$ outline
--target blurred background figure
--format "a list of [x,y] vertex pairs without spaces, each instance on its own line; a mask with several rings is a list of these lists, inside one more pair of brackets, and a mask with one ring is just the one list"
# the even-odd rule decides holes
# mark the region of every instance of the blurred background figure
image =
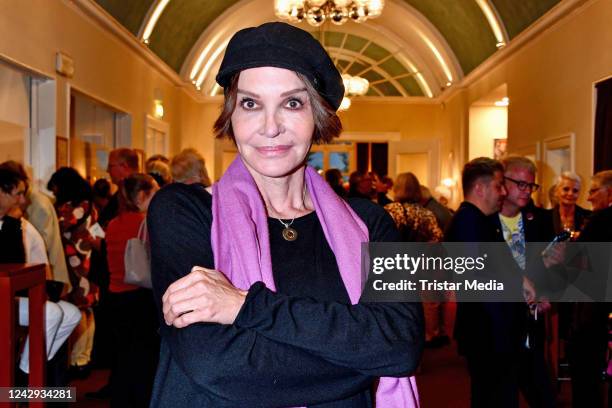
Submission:
[[408,172],[399,174],[394,185],[394,192],[395,202],[389,204],[385,206],[385,210],[390,213],[402,235],[403,242],[437,242],[441,241],[443,237],[443,233],[439,226],[434,213],[420,205],[422,198],[420,186],[418,179],[413,173]]
[[[8,214],[16,207],[24,207],[28,186],[28,179],[24,172],[18,171],[11,164],[0,166],[0,249],[0,263],[19,263],[48,264],[48,259],[43,239],[37,230],[24,217],[16,218]],[[45,306],[45,336],[48,360],[52,360],[82,317],[75,306],[65,301],[56,298],[56,302],[46,301]],[[18,320],[20,326],[29,326],[29,303],[27,297],[18,296]],[[21,372],[29,373],[29,337],[23,349],[19,365]],[[47,384],[58,386],[65,385],[57,376],[53,375],[48,378]],[[16,213],[22,213],[19,208]],[[49,374],[55,374],[52,370]]]
[[384,207],[386,205],[393,202],[387,195],[390,189],[393,185],[393,181],[390,177],[386,176],[380,178],[376,173],[372,172],[372,176],[374,181],[374,200],[380,205]]
[[[440,228],[433,212],[421,206],[422,197],[419,180],[412,172],[398,174],[393,190],[395,202],[388,204],[383,208],[391,215],[401,235],[403,242],[440,242],[443,238],[443,232]],[[447,344],[451,341],[448,335],[452,330],[448,326],[451,320],[445,306],[448,294],[441,291],[421,291],[421,297],[423,302],[425,321],[425,331],[426,347],[439,347]]]
[[[15,207],[19,209],[22,214],[36,229],[40,234],[44,241],[51,270],[51,275],[47,278],[66,284],[65,290],[69,290],[71,286],[68,276],[68,272],[62,243],[60,233],[59,225],[54,206],[49,197],[41,193],[28,188],[26,192],[25,200],[19,205]],[[6,168],[20,174],[23,180],[30,180],[24,168],[20,163],[13,161],[8,161],[0,164],[0,168]]]
[[92,250],[99,248],[100,242],[94,231],[100,228],[97,222],[97,215],[92,202],[93,195],[90,185],[75,169],[68,167],[62,167],[53,174],[46,187],[56,196],[55,206],[57,213],[72,289],[68,295],[69,299],[81,310],[82,318],[73,335],[73,345],[70,357],[70,363],[73,374],[78,377],[86,377],[89,372],[95,329],[95,322],[92,307],[99,299],[99,291],[98,286],[90,282],[89,275]]
[[183,150],[173,158],[170,165],[172,176],[175,182],[186,184],[200,183],[207,187],[211,185],[211,182],[205,165],[205,161],[202,155],[195,149],[191,148],[188,148]]
[[145,169],[151,162],[156,161],[160,161],[164,163],[169,165],[170,163],[170,159],[164,155],[160,154],[154,154],[147,159],[145,163]]
[[[568,354],[569,364],[572,381],[572,401],[573,407],[603,407],[605,399],[603,391],[606,385],[602,371],[606,370],[608,381],[612,372],[612,359],[606,357],[609,336],[608,331],[608,317],[611,310],[609,302],[577,302],[572,305],[571,321],[568,340]],[[586,242],[612,242],[612,170],[605,170],[597,173],[592,177],[588,197],[593,209],[593,213],[579,237],[579,241]],[[608,408],[612,405],[612,390],[608,383]]]
[[142,223],[146,229],[146,212],[152,198],[159,187],[153,177],[143,174],[134,174],[125,178],[119,185],[120,209],[119,214],[109,223],[106,234],[107,251],[110,280],[108,299],[109,312],[112,317],[112,341],[113,363],[111,367],[110,386],[111,406],[129,406],[140,407],[148,406],[150,399],[159,350],[159,342],[157,314],[151,290],[124,283],[125,271],[124,255],[128,239],[137,237]]
[[362,172],[356,171],[351,173],[349,177],[349,187],[348,198],[363,198],[371,201],[372,196],[373,186],[373,181],[371,175],[366,172]]
[[160,159],[154,160],[148,159],[145,170],[147,174],[151,175],[156,181],[159,187],[163,187],[163,186],[172,182],[172,176],[169,164],[165,161]]
[[555,191],[555,198],[559,203],[553,207],[553,222],[556,235],[565,230],[572,233],[572,239],[576,239],[580,233],[592,212],[583,208],[576,204],[580,195],[581,185],[581,179],[576,173],[565,171],[557,179]]
[[93,201],[94,207],[99,215],[108,204],[112,196],[111,189],[111,185],[109,181],[103,178],[96,180],[92,187]]
[[346,200],[348,194],[343,185],[343,178],[340,169],[332,168],[325,171],[325,179],[337,195]]
[[452,217],[452,212],[447,208],[448,201],[444,195],[440,195],[441,199],[446,199],[446,203],[436,200],[431,194],[429,188],[423,185],[420,185],[421,197],[420,204],[425,208],[431,211],[435,216],[439,226],[442,231],[445,231],[446,227],[450,221]]

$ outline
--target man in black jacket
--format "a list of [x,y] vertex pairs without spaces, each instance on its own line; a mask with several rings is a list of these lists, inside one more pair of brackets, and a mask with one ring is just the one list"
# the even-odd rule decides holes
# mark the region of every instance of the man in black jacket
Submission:
[[[506,242],[516,263],[525,274],[528,286],[533,281],[537,289],[550,283],[546,267],[556,262],[552,259],[542,260],[540,250],[530,251],[528,242],[550,242],[554,237],[554,231],[551,211],[536,207],[531,200],[531,194],[539,189],[539,185],[535,183],[536,167],[532,161],[524,157],[512,156],[503,160],[505,185],[507,193],[500,212],[490,216],[495,227],[498,240]],[[520,379],[519,386],[530,406],[550,407],[555,405],[555,398],[544,358],[544,313],[540,313],[549,303],[545,302],[537,305],[540,310],[539,316],[533,308],[528,320],[528,333],[526,341],[520,351]]]
[[[518,407],[520,352],[526,341],[528,308],[525,303],[476,303],[458,302],[455,335],[460,353],[466,357],[471,380],[471,407]],[[488,158],[477,158],[466,164],[463,170],[462,179],[465,200],[460,206],[450,223],[445,236],[447,242],[499,242],[500,240],[490,216],[498,212],[507,193],[504,184],[502,163]],[[522,274],[517,266],[514,275],[506,276],[507,281],[515,290],[522,287]],[[510,251],[502,253],[493,261],[497,264],[510,265],[514,263]]]
[[[572,406],[577,407],[604,407],[604,402],[602,391],[603,380],[602,373],[604,369],[608,333],[607,326],[610,303],[578,302],[573,305],[572,319],[568,344],[568,353],[572,383]],[[612,169],[596,173],[592,178],[588,198],[593,208],[593,214],[580,235],[579,240],[583,242],[612,242]],[[610,405],[610,395],[608,399]]]

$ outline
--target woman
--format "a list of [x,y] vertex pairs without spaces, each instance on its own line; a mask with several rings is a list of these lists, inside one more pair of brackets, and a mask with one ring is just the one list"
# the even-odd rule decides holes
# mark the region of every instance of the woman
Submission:
[[581,180],[579,176],[573,172],[565,171],[559,177],[556,184],[555,195],[558,203],[553,207],[553,220],[555,233],[558,234],[565,230],[572,233],[572,239],[577,239],[592,212],[579,206],[576,203],[580,194],[581,184]]
[[270,23],[238,32],[229,43],[217,79],[225,93],[224,108],[215,126],[218,135],[228,135],[236,144],[239,155],[218,183],[208,190],[200,185],[171,185],[162,190],[153,201],[148,218],[151,238],[153,285],[163,314],[161,354],[152,406],[277,407],[303,406],[332,407],[372,407],[374,397],[380,407],[408,407],[418,405],[414,381],[408,378],[381,378],[375,398],[371,390],[379,376],[403,377],[416,368],[423,343],[422,311],[418,304],[357,304],[361,293],[359,255],[361,241],[394,240],[398,237],[391,220],[380,208],[365,200],[342,201],[314,169],[304,166],[312,142],[330,141],[342,129],[336,112],[343,95],[342,79],[324,50],[309,33],[283,23]]
[[81,310],[82,319],[72,334],[72,347],[70,359],[72,376],[83,378],[88,377],[95,331],[95,321],[92,307],[97,301],[99,297],[99,287],[90,281],[89,276],[92,252],[99,247],[100,242],[91,232],[97,221],[97,213],[93,205],[93,194],[90,184],[72,167],[62,167],[53,174],[46,187],[53,192],[56,199],[55,204],[72,289],[67,298]]
[[[385,205],[385,209],[392,217],[402,236],[402,242],[440,242],[443,237],[443,233],[439,226],[434,213],[418,204],[422,201],[422,191],[418,178],[411,172],[398,174],[393,190],[395,202]],[[445,302],[451,294],[437,291],[421,291],[425,316],[425,330],[426,347],[436,347],[445,345],[450,341],[447,334],[452,330],[443,326],[451,321]]]
[[107,254],[110,277],[108,304],[110,314],[113,318],[112,324],[112,338],[115,361],[112,366],[110,379],[111,391],[111,405],[116,406],[145,406],[149,403],[159,348],[155,307],[151,290],[124,283],[125,271],[124,256],[128,240],[137,237],[141,228],[146,228],[145,217],[150,201],[159,188],[152,175],[134,174],[124,179],[119,185],[119,214],[109,223],[106,233]]
[[408,172],[399,174],[393,189],[394,192],[395,202],[386,205],[385,210],[391,215],[402,235],[402,240],[408,242],[437,242],[441,241],[443,237],[443,233],[438,224],[434,213],[418,204],[422,201],[421,188],[418,179],[413,173]]
[[173,179],[176,182],[187,184],[200,183],[207,187],[211,184],[205,164],[204,158],[196,149],[190,148],[186,148],[174,157],[173,158],[170,165]]

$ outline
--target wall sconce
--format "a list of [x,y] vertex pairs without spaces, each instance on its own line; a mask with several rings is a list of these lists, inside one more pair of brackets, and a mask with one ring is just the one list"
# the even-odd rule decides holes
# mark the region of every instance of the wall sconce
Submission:
[[441,184],[446,187],[451,188],[456,184],[455,180],[451,178],[446,178],[441,181]]
[[163,101],[158,99],[154,100],[154,114],[155,118],[159,119],[163,119],[164,114],[164,110]]

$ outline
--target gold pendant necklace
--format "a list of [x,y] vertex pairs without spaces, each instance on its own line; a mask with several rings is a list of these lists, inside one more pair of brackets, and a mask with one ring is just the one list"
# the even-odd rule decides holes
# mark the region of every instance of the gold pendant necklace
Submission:
[[[297,216],[297,213],[290,222],[286,222],[280,219],[277,220],[285,227],[282,231],[282,235],[285,240],[291,242],[296,240],[298,236],[298,232],[293,228],[291,226],[294,222]],[[302,204],[305,209],[305,201],[306,185],[304,184],[302,199]]]

